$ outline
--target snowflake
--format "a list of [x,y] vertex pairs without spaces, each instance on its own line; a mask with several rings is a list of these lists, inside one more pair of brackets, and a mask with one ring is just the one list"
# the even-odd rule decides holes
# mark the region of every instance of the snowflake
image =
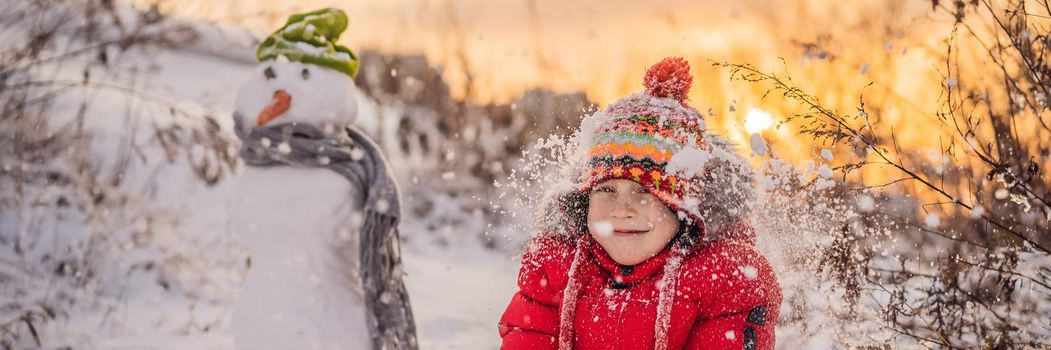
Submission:
[[925,223],[928,227],[935,228],[937,228],[940,224],[940,218],[936,215],[932,213],[931,213],[926,216]]
[[829,161],[832,161],[834,158],[832,152],[828,149],[822,149],[820,153],[822,157]]
[[290,145],[286,142],[281,142],[277,147],[278,152],[282,154],[286,154],[286,155],[291,153],[291,149]]
[[599,221],[594,224],[595,233],[601,235],[607,236],[612,234],[614,230],[613,224],[608,221]]
[[860,211],[867,213],[873,211],[875,207],[875,202],[872,196],[865,194],[861,194],[857,199],[857,206]]
[[758,272],[757,268],[753,266],[743,266],[738,269],[743,273],[746,278],[750,280],[754,280],[757,278]]
[[750,138],[750,144],[753,154],[761,156],[766,154],[767,148],[765,141],[761,136],[761,135],[757,133],[753,133]]
[[350,155],[352,160],[357,161],[361,160],[365,155],[364,151],[358,148],[356,148],[352,150]]

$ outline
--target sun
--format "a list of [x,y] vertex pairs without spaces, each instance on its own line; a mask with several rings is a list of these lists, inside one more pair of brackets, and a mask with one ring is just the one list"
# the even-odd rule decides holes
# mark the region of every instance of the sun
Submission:
[[744,123],[744,127],[749,134],[761,132],[773,126],[773,118],[770,113],[769,113],[757,108],[753,108],[747,112]]

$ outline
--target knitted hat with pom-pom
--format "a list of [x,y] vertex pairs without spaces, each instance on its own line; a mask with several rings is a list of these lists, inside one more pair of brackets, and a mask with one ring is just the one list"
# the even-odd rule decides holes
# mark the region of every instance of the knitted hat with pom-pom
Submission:
[[646,90],[625,97],[608,106],[606,110],[583,119],[577,141],[587,150],[588,170],[582,175],[580,193],[588,191],[596,184],[613,179],[624,179],[638,182],[687,222],[701,223],[701,213],[698,207],[702,192],[702,177],[705,165],[710,158],[709,145],[704,137],[705,123],[701,113],[685,103],[693,79],[689,72],[689,63],[681,58],[669,57],[649,68],[644,79]]

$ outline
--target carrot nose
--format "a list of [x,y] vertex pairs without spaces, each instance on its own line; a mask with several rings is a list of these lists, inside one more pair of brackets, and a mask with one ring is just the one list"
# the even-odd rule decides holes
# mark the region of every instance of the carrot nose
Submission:
[[267,106],[261,111],[257,118],[257,126],[260,126],[278,117],[287,111],[291,107],[292,98],[286,91],[282,90],[275,91],[271,100]]

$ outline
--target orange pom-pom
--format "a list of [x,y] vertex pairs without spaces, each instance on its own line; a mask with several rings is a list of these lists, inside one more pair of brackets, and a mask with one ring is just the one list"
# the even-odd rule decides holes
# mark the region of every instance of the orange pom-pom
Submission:
[[676,57],[668,57],[648,69],[644,81],[647,92],[651,95],[664,98],[669,97],[673,98],[684,104],[691,86],[693,78],[689,71],[690,67],[688,62],[682,58]]

